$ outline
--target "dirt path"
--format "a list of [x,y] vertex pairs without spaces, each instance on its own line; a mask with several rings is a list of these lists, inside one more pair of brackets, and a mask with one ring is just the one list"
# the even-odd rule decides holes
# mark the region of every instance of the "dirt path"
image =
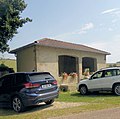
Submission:
[[114,108],[112,109],[107,109],[95,111],[81,113],[67,116],[63,116],[54,118],[49,118],[52,119],[120,119],[120,108]]
[[79,106],[86,105],[88,105],[88,103],[81,102],[77,103],[79,102],[76,103],[72,102],[68,103],[70,102],[55,102],[52,104],[54,105],[48,108],[44,109],[45,110],[58,109],[66,108]]

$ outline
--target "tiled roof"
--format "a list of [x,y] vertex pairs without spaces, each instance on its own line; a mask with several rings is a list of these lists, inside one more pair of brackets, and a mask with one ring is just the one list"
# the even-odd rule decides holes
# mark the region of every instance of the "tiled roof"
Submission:
[[40,40],[35,41],[35,43],[39,44],[39,45],[52,47],[66,49],[76,50],[83,51],[91,52],[103,54],[110,55],[110,53],[100,50],[93,48],[83,45],[77,44],[66,42],[56,40],[45,38]]
[[83,51],[97,53],[101,54],[110,55],[110,53],[100,50],[86,46],[85,45],[77,44],[66,42],[56,40],[47,38],[43,38],[45,39],[38,40],[33,43],[27,45],[16,49],[9,52],[11,53],[15,53],[19,50],[29,47],[33,45],[37,45],[51,47],[58,48],[67,49],[74,50]]

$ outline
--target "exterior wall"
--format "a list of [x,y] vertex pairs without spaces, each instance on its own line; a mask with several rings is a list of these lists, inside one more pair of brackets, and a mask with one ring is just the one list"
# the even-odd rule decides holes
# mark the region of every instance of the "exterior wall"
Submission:
[[43,71],[47,72],[47,71],[51,73],[57,80],[59,80],[63,77],[59,77],[59,75],[58,56],[63,55],[75,57],[79,58],[78,59],[78,70],[79,74],[78,75],[78,79],[81,79],[82,77],[82,58],[86,57],[95,58],[97,59],[97,69],[99,69],[105,67],[106,67],[106,55],[99,54],[95,53],[87,52],[72,50],[63,49],[48,47],[42,46],[36,45],[38,46],[34,46],[27,48],[26,48],[17,52],[17,70],[18,72],[23,71],[29,71],[29,72],[34,70],[35,69],[36,71],[45,72]]
[[58,56],[62,55],[66,55],[76,57],[78,57],[79,71],[79,78],[81,78],[82,74],[82,59],[83,57],[87,57],[96,58],[97,60],[97,69],[99,69],[107,66],[106,65],[105,55],[98,54],[87,52],[82,52],[74,50],[70,50],[64,49],[54,48],[41,46],[40,48],[38,45],[36,51],[38,52],[36,53],[37,59],[36,57],[37,61],[37,71],[49,71],[56,79],[60,78],[58,72],[59,74],[58,69]]
[[27,72],[30,72],[34,70],[35,68],[35,58],[34,47],[30,47],[28,48],[23,49],[25,50],[21,50],[17,52],[17,71],[20,72],[25,72],[23,71]]
[[45,72],[44,71],[46,72],[47,70],[49,72],[56,77],[58,76],[58,59],[57,55],[58,57],[57,53],[54,48],[40,47],[38,46],[36,49],[36,53],[37,67],[37,71]]

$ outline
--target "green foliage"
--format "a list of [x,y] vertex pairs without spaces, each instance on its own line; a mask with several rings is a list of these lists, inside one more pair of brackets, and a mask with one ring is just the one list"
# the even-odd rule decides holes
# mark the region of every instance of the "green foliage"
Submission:
[[6,65],[2,64],[0,64],[0,68],[8,68]]
[[0,52],[2,52],[2,53],[6,51],[9,51],[9,47],[8,42],[9,40],[13,40],[11,39],[15,36],[14,35],[18,33],[17,30],[18,28],[24,26],[22,25],[29,21],[30,23],[32,20],[28,18],[21,18],[20,14],[21,14],[26,7],[27,6],[24,1],[25,0],[0,0]]
[[8,73],[13,73],[14,72],[13,68],[11,68],[7,66],[4,64],[0,64],[0,69],[1,75],[0,76],[1,76]]
[[10,68],[13,68],[16,73],[17,68],[16,70],[16,60],[12,59],[0,59],[0,64],[4,64],[6,66]]

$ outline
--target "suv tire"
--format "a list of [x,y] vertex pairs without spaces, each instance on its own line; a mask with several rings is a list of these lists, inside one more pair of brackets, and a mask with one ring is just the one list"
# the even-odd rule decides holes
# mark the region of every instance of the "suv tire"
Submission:
[[21,100],[18,96],[14,96],[16,97],[13,97],[12,104],[12,108],[13,106],[14,111],[19,112],[25,111],[24,110],[25,108]]
[[80,86],[79,90],[81,95],[86,95],[88,92],[88,90],[86,86],[85,85],[81,85],[83,86]]
[[116,95],[120,96],[120,84],[117,84],[115,85],[113,90]]

